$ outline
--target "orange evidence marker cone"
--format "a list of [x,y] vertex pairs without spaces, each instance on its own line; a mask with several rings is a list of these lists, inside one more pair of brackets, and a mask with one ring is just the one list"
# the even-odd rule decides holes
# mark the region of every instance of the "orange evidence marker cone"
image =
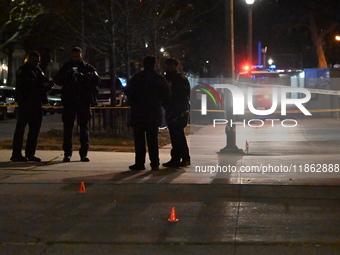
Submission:
[[175,209],[175,207],[172,207],[170,215],[170,219],[167,220],[170,222],[178,222],[179,220],[178,218],[177,220]]
[[82,181],[80,185],[79,193],[86,193],[86,190],[84,182]]
[[249,153],[249,143],[250,142],[246,141],[246,153]]

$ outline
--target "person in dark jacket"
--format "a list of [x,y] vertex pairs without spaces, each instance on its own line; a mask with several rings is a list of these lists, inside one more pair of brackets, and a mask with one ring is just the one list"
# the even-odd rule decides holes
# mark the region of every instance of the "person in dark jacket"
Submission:
[[[12,156],[9,160],[16,162],[23,162],[30,161],[41,162],[40,158],[35,157],[37,142],[43,116],[42,105],[48,103],[46,92],[54,85],[50,83],[50,86],[45,86],[48,82],[48,78],[46,78],[39,66],[40,60],[40,54],[35,51],[29,54],[26,62],[16,71],[16,95],[15,99],[18,104],[18,113],[12,148]],[[29,128],[26,144],[25,153],[25,158],[22,155],[23,138],[27,124]]]
[[145,136],[147,141],[151,170],[158,170],[159,168],[158,128],[161,124],[162,120],[162,105],[168,100],[170,91],[165,79],[155,71],[156,58],[152,56],[148,56],[143,59],[144,70],[137,73],[128,83],[124,90],[131,105],[131,110],[130,123],[134,132],[135,156],[135,164],[128,167],[131,170],[145,170],[146,145]]
[[179,61],[173,58],[170,58],[165,61],[165,77],[171,89],[171,97],[168,104],[166,108],[166,120],[167,126],[169,130],[172,147],[171,152],[171,158],[169,162],[163,164],[163,166],[176,168],[179,167],[183,167],[187,166],[191,164],[190,159],[189,150],[186,139],[184,129],[187,126],[189,115],[190,86],[189,82],[184,74],[178,72],[177,70],[179,66]]
[[83,57],[81,48],[76,47],[71,50],[71,60],[63,65],[54,77],[55,84],[62,86],[61,92],[61,96],[63,107],[62,117],[64,134],[63,141],[63,145],[64,155],[63,162],[70,162],[72,154],[72,136],[75,119],[77,118],[77,123],[79,127],[80,144],[81,146],[79,150],[80,160],[83,162],[89,162],[90,160],[87,156],[89,148],[89,122],[91,118],[91,104],[94,104],[96,100],[97,91],[100,79],[94,67],[81,59]]

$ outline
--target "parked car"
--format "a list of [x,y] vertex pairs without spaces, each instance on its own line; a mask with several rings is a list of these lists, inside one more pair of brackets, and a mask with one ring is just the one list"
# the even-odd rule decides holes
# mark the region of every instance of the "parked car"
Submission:
[[[57,85],[54,85],[47,95],[48,103],[48,107],[44,108],[44,114],[50,113],[52,115],[55,113],[61,113],[62,111],[61,90],[61,86]],[[47,108],[49,107],[57,107],[55,108]]]
[[15,99],[15,87],[7,86],[0,86],[0,119],[5,119],[8,117],[16,117],[17,111]]
[[[98,97],[97,95],[98,106],[110,106],[111,104],[111,80],[109,76],[107,75],[102,75],[101,77],[100,75],[101,81],[101,82],[98,87]],[[116,80],[116,106],[120,107],[121,106],[125,106],[126,104],[126,96],[123,91],[123,89],[124,79],[118,78]]]
[[245,83],[265,85],[282,85],[282,82],[279,74],[275,71],[268,70],[262,69],[252,69],[252,70],[245,72],[243,72],[239,73],[237,77],[236,84]]
[[[279,73],[275,70],[271,69],[266,69],[256,68],[250,70],[246,72],[241,72],[237,77],[236,84],[247,92],[247,87],[252,87],[252,104],[255,109],[260,110],[267,110],[271,108],[273,104],[273,88],[279,86],[283,86],[283,83]],[[272,115],[257,116],[257,118],[279,118],[283,117],[277,113],[270,114]],[[277,103],[278,105],[277,110],[280,110],[281,104],[280,97],[277,97]],[[247,102],[245,102],[245,110],[249,111]]]

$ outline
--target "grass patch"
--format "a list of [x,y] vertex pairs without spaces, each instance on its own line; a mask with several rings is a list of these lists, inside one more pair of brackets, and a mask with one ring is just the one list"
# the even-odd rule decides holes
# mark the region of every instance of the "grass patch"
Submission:
[[[134,151],[134,141],[132,132],[128,134],[113,134],[107,133],[90,133],[90,150],[97,151]],[[62,150],[63,136],[63,130],[52,129],[46,132],[41,132],[39,136],[37,148],[39,150]],[[159,146],[162,147],[170,143],[170,138],[169,134],[168,129],[161,129],[158,136],[159,140]],[[186,136],[194,133],[203,127],[202,125],[188,125],[185,129]],[[12,149],[12,140],[5,140],[0,142],[0,149]],[[74,150],[78,150],[80,145],[79,142],[79,138],[78,134],[74,134],[73,139]]]

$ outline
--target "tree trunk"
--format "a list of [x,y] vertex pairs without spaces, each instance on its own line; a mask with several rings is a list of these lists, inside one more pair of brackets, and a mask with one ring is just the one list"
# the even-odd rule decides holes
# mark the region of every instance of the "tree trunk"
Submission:
[[127,75],[126,79],[129,80],[130,80],[131,76],[131,58],[129,53],[128,55],[126,65],[126,71]]
[[323,39],[325,35],[331,31],[336,27],[336,23],[333,23],[326,28],[319,32],[314,19],[313,15],[311,13],[309,20],[309,27],[311,34],[312,40],[316,50],[316,54],[318,59],[318,68],[327,68],[328,66],[323,47]]
[[324,52],[322,44],[322,39],[320,38],[318,38],[317,42],[314,43],[316,48],[316,52],[318,60],[318,68],[326,68],[328,67]]
[[8,58],[8,68],[7,81],[7,85],[10,86],[15,86],[13,77],[14,79],[15,71],[13,69],[13,49],[11,48],[7,48],[6,51]]
[[110,50],[109,65],[110,69],[109,71],[111,83],[111,106],[115,107],[116,105],[116,63],[115,44],[115,30],[114,25],[113,8],[114,2],[115,1],[111,0],[110,4],[110,25],[111,23],[110,38],[111,46]]

